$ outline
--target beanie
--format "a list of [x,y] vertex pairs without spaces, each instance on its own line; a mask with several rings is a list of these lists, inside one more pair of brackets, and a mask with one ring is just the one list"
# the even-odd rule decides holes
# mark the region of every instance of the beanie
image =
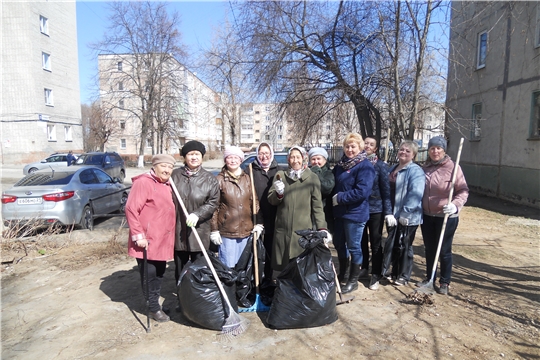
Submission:
[[184,158],[189,152],[194,151],[198,151],[204,156],[206,152],[204,144],[200,142],[195,140],[190,140],[192,141],[188,141],[182,148],[181,150],[181,154]]
[[447,147],[447,141],[441,136],[438,136],[431,138],[428,143],[428,149],[432,147],[432,146],[436,146],[441,147],[446,153]]
[[175,158],[171,155],[167,154],[157,154],[152,157],[152,166],[153,166],[160,163],[166,163],[170,164],[174,166],[176,162]]
[[234,155],[238,156],[241,160],[242,162],[244,159],[244,153],[239,147],[235,146],[226,146],[223,155],[223,159],[225,160],[228,156],[233,155]]
[[312,156],[318,155],[322,156],[326,159],[328,159],[328,154],[326,150],[324,148],[320,147],[313,147],[315,148],[311,148],[308,153],[309,158],[311,159]]

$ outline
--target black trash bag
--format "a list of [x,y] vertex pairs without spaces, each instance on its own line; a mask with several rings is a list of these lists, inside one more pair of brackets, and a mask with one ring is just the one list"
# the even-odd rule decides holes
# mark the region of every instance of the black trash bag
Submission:
[[[253,236],[250,236],[244,249],[234,269],[237,273],[236,292],[236,298],[239,306],[247,308],[251,307],[255,303],[256,297],[256,292],[254,278],[253,244]],[[261,279],[264,272],[264,259],[266,255],[263,243],[259,238],[257,242],[257,251],[258,263],[259,279]]]
[[383,262],[382,273],[385,277],[391,275],[395,277],[403,272],[407,264],[407,257],[403,255],[408,249],[408,245],[410,234],[409,228],[398,225],[388,229],[388,236],[383,249]]
[[[212,273],[208,266],[205,258],[201,257],[193,262],[188,262],[184,267],[181,273],[177,289],[179,304],[183,314],[186,318],[195,324],[207,329],[217,330],[221,330],[229,313],[229,308],[224,300]],[[237,273],[225,265],[217,258],[213,254],[209,253],[209,257],[213,265],[227,295],[235,311],[237,311],[237,304],[235,298]]]
[[299,244],[306,250],[290,262],[277,278],[277,286],[267,320],[270,327],[278,329],[285,329],[315,327],[329,324],[335,322],[338,318],[336,308],[336,288],[334,271],[332,265],[332,258],[330,250],[324,244],[324,233],[311,230],[304,230],[295,232],[300,235]]
[[[397,230],[398,226],[387,227],[388,236],[384,244],[383,251],[383,257],[382,276],[391,276],[391,267],[394,257],[395,259],[394,250],[394,246],[395,240],[399,237],[399,233]],[[399,254],[396,255],[399,256]]]

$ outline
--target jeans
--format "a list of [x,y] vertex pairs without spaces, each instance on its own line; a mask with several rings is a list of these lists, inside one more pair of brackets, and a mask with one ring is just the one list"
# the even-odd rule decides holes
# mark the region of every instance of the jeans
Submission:
[[366,222],[357,222],[352,220],[341,218],[336,218],[333,239],[334,246],[338,254],[338,258],[348,258],[350,253],[351,259],[351,263],[353,264],[362,265],[363,257],[361,243],[363,233]]
[[[162,280],[166,269],[166,261],[161,261],[147,260],[148,270],[148,288],[149,312],[156,312],[162,309],[159,302]],[[144,263],[143,259],[136,258],[141,279],[141,283],[144,295],[146,300],[146,287],[144,279],[145,273],[144,267]]]
[[371,245],[372,274],[380,275],[382,270],[382,263],[383,255],[381,243],[384,221],[384,217],[382,213],[372,213],[364,228],[361,244],[362,252],[363,256],[362,269],[369,269],[369,245]]
[[[430,278],[433,271],[433,266],[435,262],[435,257],[444,219],[443,217],[439,217],[429,216],[424,214],[423,221],[421,228],[425,248],[426,264],[426,278]],[[453,238],[459,222],[459,217],[449,217],[447,221],[441,248],[439,257],[440,265],[440,283],[450,284],[452,271],[452,246]],[[435,270],[435,274],[434,278],[436,278],[436,268]]]
[[222,243],[219,247],[219,253],[218,257],[221,262],[230,268],[234,268],[243,252],[249,238],[249,236],[244,238],[232,238],[222,237]]

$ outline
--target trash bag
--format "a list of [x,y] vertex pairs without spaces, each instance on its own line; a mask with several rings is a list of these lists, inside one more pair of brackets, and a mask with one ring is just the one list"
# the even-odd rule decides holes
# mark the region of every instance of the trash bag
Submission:
[[[237,273],[236,292],[236,298],[239,306],[247,308],[251,307],[254,303],[256,299],[256,292],[254,280],[253,242],[253,236],[250,236],[244,249],[234,269]],[[265,250],[263,244],[259,237],[257,244],[257,251],[258,265],[259,279],[261,279],[264,271],[264,266]]]
[[[205,258],[201,257],[193,262],[188,262],[182,270],[178,284],[177,292],[180,307],[184,316],[193,323],[207,329],[217,330],[221,330],[229,313],[229,309],[215,281],[213,274],[208,266]],[[214,255],[209,252],[209,257],[213,265],[233,308],[237,311],[237,304],[235,299],[237,274],[234,270],[229,268],[225,265]]]
[[396,276],[404,272],[405,268],[407,265],[407,257],[403,255],[409,249],[409,238],[411,234],[408,227],[403,227],[400,225],[388,228],[388,236],[385,243],[383,251],[383,262],[382,273],[385,277],[391,275]]
[[336,291],[335,276],[332,264],[332,258],[330,250],[324,244],[324,234],[320,232],[311,230],[302,230],[295,232],[301,236],[299,243],[305,250],[296,258],[289,263],[277,278],[277,286],[267,320],[270,327],[277,329],[303,328],[321,326],[335,322],[338,318],[336,308]]
[[394,246],[395,241],[397,236],[399,238],[399,233],[397,230],[397,225],[392,227],[387,227],[388,236],[384,244],[383,251],[383,257],[382,276],[391,276],[391,267],[393,258]]

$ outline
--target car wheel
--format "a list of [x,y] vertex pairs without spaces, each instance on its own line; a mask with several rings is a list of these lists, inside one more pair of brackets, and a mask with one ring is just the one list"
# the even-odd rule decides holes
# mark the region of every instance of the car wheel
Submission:
[[125,176],[125,171],[123,170],[121,170],[119,178],[120,182],[123,183],[126,175]]
[[127,193],[123,193],[122,196],[121,200],[121,204],[119,210],[120,213],[125,213],[125,209],[127,201],[128,196]]
[[93,213],[92,208],[88,205],[84,207],[84,208],[80,223],[81,224],[79,224],[82,229],[86,229],[93,230]]
[[34,172],[38,170],[39,169],[32,167],[34,168],[30,168],[28,171],[29,174]]

